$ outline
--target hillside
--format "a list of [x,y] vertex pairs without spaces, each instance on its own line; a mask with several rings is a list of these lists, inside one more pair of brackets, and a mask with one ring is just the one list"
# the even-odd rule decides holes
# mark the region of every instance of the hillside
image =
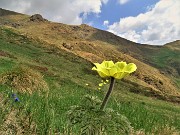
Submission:
[[[127,81],[131,82],[132,84],[136,83],[146,89],[152,93],[155,91],[157,91],[159,95],[170,95],[179,96],[178,86],[176,85],[176,81],[171,80],[178,80],[179,76],[179,50],[173,50],[170,48],[165,46],[161,47],[157,46],[141,45],[134,43],[107,32],[96,29],[84,24],[77,26],[71,26],[63,24],[40,20],[36,19],[32,21],[29,16],[20,14],[16,15],[1,16],[3,26],[10,28],[15,32],[19,33],[25,36],[30,39],[35,40],[42,43],[46,46],[53,46],[66,51],[72,53],[85,59],[92,62],[99,62],[106,59],[109,60],[119,61],[124,60],[124,61],[133,62],[138,65],[138,70],[134,76],[134,81],[127,78]],[[168,59],[173,59],[173,61],[165,62],[170,60]],[[7,24],[3,22],[10,22]]]
[[[25,121],[23,131],[30,130],[34,131],[34,128],[28,130],[27,120],[25,116],[29,119],[32,115],[32,120],[37,127],[37,133],[46,134],[52,130],[55,132],[62,130],[62,126],[65,120],[65,113],[69,106],[78,104],[83,95],[88,94],[96,95],[102,99],[104,91],[97,91],[98,84],[101,80],[95,72],[91,70],[93,65],[92,62],[100,62],[104,60],[108,60],[134,62],[138,68],[137,72],[121,81],[116,81],[116,88],[113,92],[113,96],[109,106],[121,112],[129,118],[133,126],[136,130],[145,129],[145,133],[155,130],[155,125],[159,123],[163,125],[169,124],[179,130],[179,104],[180,100],[179,71],[180,64],[179,60],[179,41],[170,43],[161,47],[157,46],[141,45],[116,36],[111,33],[94,28],[84,24],[78,26],[74,26],[58,23],[50,22],[40,17],[31,17],[27,15],[20,14],[0,9],[0,65],[1,83],[5,80],[10,79],[4,84],[0,84],[0,100],[6,103],[2,97],[8,97],[8,89],[16,91],[22,101],[18,105],[14,105],[15,110],[20,110],[16,112],[22,119],[16,117],[14,123],[9,122],[13,125],[18,125],[18,120]],[[49,92],[48,98],[36,95],[37,88],[33,85],[29,84],[27,80],[45,89]],[[0,121],[0,125],[6,116],[0,106]],[[49,106],[45,109],[45,99],[48,99]],[[20,76],[19,82],[22,86],[17,85],[16,79]],[[12,130],[3,124],[2,129]],[[22,84],[20,83],[25,77],[25,80]],[[59,120],[54,118],[62,116]],[[5,122],[8,126],[9,119]],[[7,82],[11,80],[16,83]],[[167,122],[164,124],[163,119]],[[118,106],[120,102],[122,106]],[[11,110],[6,110],[11,113]],[[150,121],[152,117],[155,118]],[[28,111],[30,114],[28,117]],[[47,125],[41,123],[47,123]],[[28,93],[33,95],[28,95]]]

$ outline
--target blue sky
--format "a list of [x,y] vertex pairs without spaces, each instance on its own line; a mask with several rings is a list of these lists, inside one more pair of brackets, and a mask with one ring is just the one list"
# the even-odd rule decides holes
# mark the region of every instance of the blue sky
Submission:
[[0,0],[0,7],[3,8],[31,15],[38,13],[42,15],[45,18],[51,21],[63,23],[73,25],[79,25],[85,23],[90,25],[96,28],[108,31],[131,41],[143,44],[162,45],[180,39],[180,0]]
[[131,0],[126,3],[122,4],[120,4],[118,0],[109,0],[106,4],[102,4],[101,11],[102,12],[97,15],[94,13],[89,13],[91,14],[87,15],[87,18],[83,20],[83,23],[90,23],[92,26],[97,28],[106,30],[108,28],[102,24],[106,20],[108,20],[110,25],[111,25],[115,22],[119,21],[121,19],[119,18],[124,18],[130,16],[136,16],[147,11],[148,9],[148,7],[150,7],[156,4],[159,0]]

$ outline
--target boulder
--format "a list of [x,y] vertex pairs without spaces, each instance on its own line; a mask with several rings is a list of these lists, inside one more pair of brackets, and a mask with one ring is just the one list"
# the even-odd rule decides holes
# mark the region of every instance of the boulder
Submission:
[[35,14],[30,17],[30,21],[37,22],[43,22],[47,20],[43,18],[42,15],[38,14]]

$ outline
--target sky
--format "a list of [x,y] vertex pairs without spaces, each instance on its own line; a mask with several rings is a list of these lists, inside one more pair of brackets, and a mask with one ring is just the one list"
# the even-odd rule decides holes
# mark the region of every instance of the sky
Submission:
[[63,23],[73,25],[79,25],[83,23],[87,24],[96,28],[108,31],[113,33],[119,36],[132,41],[143,44],[160,45],[177,40],[180,40],[180,0],[0,0],[0,8],[7,9],[31,15],[38,13],[42,15],[45,18],[51,21]]

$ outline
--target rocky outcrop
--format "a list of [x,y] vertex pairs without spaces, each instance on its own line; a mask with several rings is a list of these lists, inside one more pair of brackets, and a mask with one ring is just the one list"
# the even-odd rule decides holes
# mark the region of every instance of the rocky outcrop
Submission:
[[73,46],[71,44],[63,43],[63,45],[62,43],[63,47],[69,50],[73,50]]
[[42,17],[43,16],[39,14],[35,14],[30,17],[30,21],[37,22],[41,22],[48,21]]

